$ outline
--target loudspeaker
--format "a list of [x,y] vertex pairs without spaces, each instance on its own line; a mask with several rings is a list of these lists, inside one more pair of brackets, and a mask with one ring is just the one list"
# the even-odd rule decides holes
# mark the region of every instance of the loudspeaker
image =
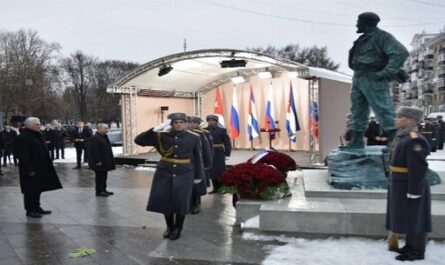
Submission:
[[160,109],[162,111],[168,111],[169,109],[169,107],[167,106],[161,106]]

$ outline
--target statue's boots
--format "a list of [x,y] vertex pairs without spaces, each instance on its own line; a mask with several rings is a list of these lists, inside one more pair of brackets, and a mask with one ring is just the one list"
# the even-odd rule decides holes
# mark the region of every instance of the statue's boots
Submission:
[[354,131],[352,131],[352,138],[350,142],[343,146],[340,146],[339,149],[344,150],[359,149],[363,149],[365,145],[364,140],[364,132]]

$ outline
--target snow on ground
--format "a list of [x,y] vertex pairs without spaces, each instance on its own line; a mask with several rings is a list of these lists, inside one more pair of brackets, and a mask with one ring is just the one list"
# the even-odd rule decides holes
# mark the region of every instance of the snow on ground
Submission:
[[[65,159],[56,159],[55,158],[54,163],[76,163],[76,149],[73,147],[68,147],[70,148],[65,148]],[[122,154],[122,147],[120,146],[118,147],[112,147],[113,153],[115,155]]]
[[[307,265],[331,265],[335,264],[344,265],[397,265],[402,263],[394,259],[399,253],[387,251],[385,240],[377,240],[355,237],[332,239],[307,239],[282,236],[270,236],[256,235],[252,233],[243,233],[243,239],[249,240],[270,241],[278,241],[286,244],[282,246],[269,246],[270,253],[262,263],[264,265],[298,265],[302,264]],[[430,241],[427,247],[425,261],[407,262],[410,264],[423,265],[444,264],[445,256],[445,244],[440,242]],[[400,246],[404,245],[401,239]]]

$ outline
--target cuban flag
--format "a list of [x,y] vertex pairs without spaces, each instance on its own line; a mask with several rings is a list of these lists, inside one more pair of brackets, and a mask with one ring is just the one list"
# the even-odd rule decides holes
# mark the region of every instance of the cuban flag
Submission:
[[318,110],[318,105],[316,101],[312,101],[310,107],[310,121],[309,119],[310,130],[312,134],[315,138],[318,138],[319,134],[318,123],[319,119]]
[[[267,100],[266,105],[266,110],[265,123],[264,128],[269,130],[271,129],[275,129],[275,119],[273,103],[273,90],[272,83],[271,81],[269,88]],[[271,139],[275,139],[276,138],[276,134],[277,133],[273,132],[271,134],[270,132]]]
[[252,141],[254,137],[255,138],[259,136],[259,130],[258,121],[254,96],[252,88],[252,86],[250,86],[250,98],[248,108],[248,116],[249,114],[248,120],[248,124],[247,128],[249,136],[249,140]]
[[236,94],[237,87],[235,86],[233,90],[232,101],[232,103],[230,115],[230,135],[231,139],[235,139],[235,138],[239,137],[240,131],[239,121],[239,117],[238,113],[239,113],[237,105],[238,100],[237,99],[237,92]]
[[300,129],[300,127],[298,117],[296,110],[295,102],[294,98],[293,93],[292,83],[290,81],[290,86],[289,99],[287,108],[286,119],[286,126],[288,133],[288,135],[292,142],[296,142],[296,134]]
[[221,127],[225,127],[223,112],[222,98],[220,93],[219,86],[216,91],[216,96],[214,112],[215,115],[218,116],[218,125]]

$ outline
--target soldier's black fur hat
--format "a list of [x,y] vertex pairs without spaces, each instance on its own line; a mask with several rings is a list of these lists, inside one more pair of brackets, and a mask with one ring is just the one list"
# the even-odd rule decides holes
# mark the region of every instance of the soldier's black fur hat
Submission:
[[188,116],[187,118],[189,123],[196,123],[200,124],[202,121],[203,120],[199,117],[195,116]]
[[211,114],[209,115],[207,115],[206,120],[206,121],[211,120],[215,120],[217,123],[219,119],[217,115]]
[[396,113],[399,116],[401,116],[414,119],[419,122],[423,120],[424,114],[422,110],[416,107],[411,107],[403,106],[398,109]]
[[172,113],[170,114],[169,114],[167,118],[171,120],[172,122],[176,120],[182,120],[186,122],[187,122],[187,115],[184,113]]

